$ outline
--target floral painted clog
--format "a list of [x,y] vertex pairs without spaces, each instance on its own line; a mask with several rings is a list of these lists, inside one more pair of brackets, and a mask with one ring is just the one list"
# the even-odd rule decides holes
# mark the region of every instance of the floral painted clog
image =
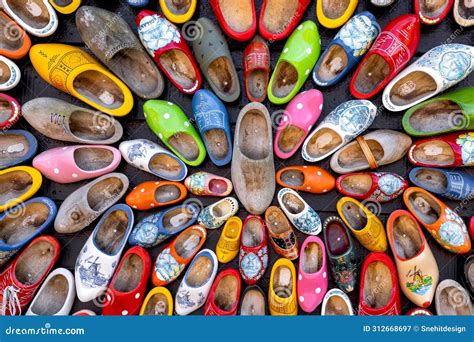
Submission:
[[432,25],[439,24],[450,12],[454,2],[454,0],[433,1],[419,0],[414,0],[414,11],[419,17],[422,23],[428,25]]
[[460,216],[456,212],[452,210],[434,196],[425,190],[415,187],[410,187],[403,194],[405,204],[411,213],[430,233],[442,247],[453,253],[465,254],[469,252],[471,248],[471,243],[466,225]]
[[206,150],[202,141],[199,135],[185,114],[180,107],[173,103],[161,100],[150,100],[144,103],[143,109],[147,123],[150,128],[170,150],[178,156],[182,161],[191,166],[198,166],[204,161],[206,154]]
[[321,316],[353,316],[354,312],[351,301],[347,295],[339,289],[335,288],[328,291],[324,297],[321,312]]
[[287,103],[298,93],[304,84],[319,57],[321,48],[319,32],[315,23],[308,20],[303,23],[291,34],[286,43],[280,56],[270,80],[268,87],[268,97],[271,103],[279,105]]
[[235,215],[227,220],[216,246],[216,252],[217,258],[220,263],[227,263],[231,261],[239,254],[240,246],[240,240],[242,229],[242,222],[240,218]]
[[2,316],[9,315],[20,315],[33,298],[34,294],[53,267],[59,257],[60,251],[60,245],[57,239],[51,236],[39,236],[32,241],[0,274],[0,307]]
[[106,299],[102,308],[102,316],[108,316],[112,315],[117,316],[137,315],[141,308],[151,268],[151,260],[150,256],[146,250],[138,246],[134,246],[127,251],[123,256],[121,260],[106,292]]
[[298,313],[298,305],[296,291],[297,293],[296,272],[294,264],[288,259],[284,258],[279,258],[273,265],[270,278],[269,290],[268,297],[270,314],[274,316],[296,316]]
[[172,296],[169,290],[165,287],[154,287],[147,295],[143,302],[142,306],[140,310],[140,316],[173,316],[173,301]]
[[181,282],[176,294],[175,305],[176,313],[181,316],[187,315],[201,307],[207,299],[217,273],[218,265],[217,257],[214,252],[208,249],[203,249],[195,256]]
[[236,315],[240,298],[241,288],[241,280],[239,274],[235,269],[227,268],[219,273],[214,282],[210,290],[210,292],[204,307],[204,315],[209,316],[234,316]]
[[100,111],[115,116],[125,116],[132,110],[134,103],[133,95],[123,82],[103,67],[87,53],[77,47],[63,44],[37,44],[32,47],[29,53],[32,65],[40,76],[47,82],[56,88],[79,99],[80,100]]
[[328,171],[316,166],[289,166],[279,170],[276,175],[276,181],[280,186],[290,188],[295,190],[317,194],[325,193],[331,191],[335,185],[335,179]]
[[401,195],[408,186],[408,182],[396,173],[386,172],[365,172],[361,173],[351,173],[338,177],[336,184],[338,191],[344,195],[352,197],[361,200],[372,200],[381,203],[392,201]]
[[197,4],[197,0],[181,0],[175,1],[159,0],[160,7],[167,19],[174,23],[181,24],[186,22],[190,20],[194,14]]
[[213,10],[219,24],[223,31],[231,38],[238,41],[246,41],[252,39],[256,32],[257,26],[257,18],[254,0],[229,1],[215,0],[210,0],[209,4]]
[[201,75],[196,62],[185,40],[182,36],[180,30],[159,14],[148,10],[143,10],[137,16],[136,22],[140,39],[143,45],[159,67],[178,90],[186,94],[192,94],[200,88],[201,84]]
[[321,239],[315,236],[311,236],[306,238],[301,247],[301,255],[299,263],[297,288],[298,300],[299,305],[303,311],[310,313],[313,312],[322,301],[327,291],[328,285],[327,262],[324,243]]
[[226,108],[222,102],[210,90],[200,90],[193,96],[192,105],[195,120],[211,161],[217,166],[224,166],[230,162],[232,155],[232,141],[229,118]]
[[138,245],[145,248],[150,248],[159,244],[169,238],[179,233],[197,222],[197,218],[201,209],[196,203],[190,202],[170,208],[144,218],[135,226],[130,236],[129,243],[131,245]]
[[328,87],[337,83],[351,71],[360,61],[377,37],[380,32],[380,28],[375,18],[372,13],[365,11],[354,16],[344,25],[331,42],[318,61],[313,71],[313,80],[319,86]]
[[378,113],[376,107],[372,102],[365,100],[351,100],[340,105],[329,114],[325,118],[305,140],[302,149],[302,155],[304,159],[310,162],[314,162],[322,160],[353,140],[368,128],[373,122]]
[[362,268],[360,283],[359,308],[358,313],[361,316],[388,316],[401,314],[401,306],[397,273],[394,263],[387,254],[383,253],[371,252],[365,259]]
[[0,131],[7,130],[11,128],[19,119],[21,115],[21,107],[18,101],[14,98],[4,93],[0,93]]
[[125,201],[131,208],[138,210],[147,210],[170,205],[178,203],[184,200],[187,194],[187,190],[181,183],[164,181],[149,181],[137,185],[127,196]]
[[189,176],[185,179],[184,184],[189,191],[191,193],[197,196],[210,196],[223,197],[227,196],[232,192],[233,188],[232,182],[228,179],[208,172],[201,171],[193,174]]
[[265,213],[265,219],[271,244],[275,252],[281,256],[293,260],[297,259],[299,254],[298,240],[290,223],[281,209],[275,206],[270,206]]
[[239,315],[244,316],[264,316],[266,313],[267,300],[265,294],[261,288],[257,285],[250,285],[244,290],[240,304]]
[[301,145],[320,115],[323,108],[323,94],[314,88],[296,95],[286,108],[281,119],[274,138],[274,150],[276,155],[282,159],[288,159],[295,153]]
[[471,73],[474,68],[474,47],[461,44],[443,44],[430,50],[395,77],[385,88],[382,99],[385,107],[391,111],[400,111],[405,110],[455,85],[467,77]]
[[411,14],[405,14],[394,19],[385,27],[359,65],[352,77],[350,84],[350,91],[353,96],[360,99],[368,99],[373,97],[383,89],[408,63],[413,57],[416,51],[420,37],[420,22],[418,16]]
[[0,132],[0,169],[14,166],[25,162],[32,158],[36,154],[38,145],[37,140],[30,132],[23,130],[8,130],[4,132]]
[[311,208],[297,192],[288,188],[283,188],[278,193],[278,201],[284,213],[295,227],[302,232],[309,235],[316,235],[320,233],[322,228],[320,217],[313,208]]
[[42,183],[42,177],[40,171],[28,166],[16,166],[11,168],[0,170],[0,212],[7,210],[31,198],[39,189]]
[[60,0],[49,0],[50,3],[56,11],[62,14],[67,15],[74,13],[79,7],[81,4],[82,0],[66,0],[68,1]]
[[12,89],[18,85],[20,81],[21,77],[21,73],[19,68],[14,62],[9,59],[5,57],[0,55],[0,71],[1,75],[0,84],[0,91],[7,91]]
[[198,222],[206,228],[209,229],[216,229],[222,226],[228,219],[236,214],[239,209],[239,205],[237,200],[233,197],[227,197],[203,209],[199,215]]
[[351,17],[358,5],[358,0],[338,1],[317,0],[316,12],[319,23],[325,27],[331,29],[337,28],[341,26]]
[[239,270],[242,277],[246,283],[251,285],[257,283],[264,274],[268,264],[268,243],[265,222],[258,216],[248,215],[243,224],[240,244],[239,265]]
[[157,255],[151,276],[151,280],[155,286],[164,286],[176,280],[184,269],[191,261],[196,254],[202,247],[206,241],[207,232],[205,228],[199,225],[195,225],[190,227],[181,233],[164,249]]
[[449,279],[444,279],[438,286],[435,298],[436,310],[437,316],[470,316],[474,315],[474,307],[467,291],[457,281]]
[[266,99],[270,70],[270,51],[265,41],[260,36],[256,36],[245,49],[243,54],[244,72],[244,81],[247,97],[252,102],[262,102]]
[[0,54],[7,58],[16,59],[20,59],[24,57],[28,52],[31,46],[31,41],[29,37],[23,29],[4,12],[0,10],[0,24],[4,29],[0,38]]
[[458,24],[462,26],[467,27],[474,25],[474,19],[472,14],[473,12],[472,8],[473,8],[472,4],[470,1],[462,0],[454,0],[454,3],[453,12],[455,20]]
[[379,218],[361,203],[354,199],[349,197],[342,197],[337,203],[337,211],[344,222],[349,229],[364,247],[373,252],[385,252],[387,248],[387,242],[386,233],[383,225]]
[[431,250],[415,218],[408,212],[404,210],[395,210],[389,217],[387,223],[387,235],[397,268],[401,288],[406,297],[415,304],[420,307],[426,307],[430,306],[434,296],[439,277],[439,273],[438,266]]

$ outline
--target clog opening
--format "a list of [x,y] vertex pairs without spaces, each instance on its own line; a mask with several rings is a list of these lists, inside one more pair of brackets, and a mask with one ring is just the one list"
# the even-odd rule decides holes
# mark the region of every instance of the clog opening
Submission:
[[393,223],[393,240],[396,253],[400,259],[405,260],[410,259],[417,255],[421,250],[423,246],[422,238],[416,224],[413,219],[406,215],[403,215],[396,218]]
[[199,156],[200,152],[197,142],[194,137],[186,132],[177,132],[171,136],[168,140],[168,144],[182,156],[185,160],[192,161],[196,160]]
[[328,223],[326,227],[325,234],[327,246],[330,254],[337,257],[342,255],[348,252],[350,247],[350,238],[348,235],[346,230],[341,223],[336,221],[331,221],[333,222]]
[[210,192],[214,195],[222,195],[228,192],[229,191],[229,187],[227,182],[225,180],[219,179],[211,179],[209,183],[209,188]]
[[449,0],[416,0],[419,1],[420,6],[420,10],[423,15],[424,16],[430,18],[436,18],[440,16],[444,11],[448,5]]
[[273,290],[276,296],[282,298],[287,298],[291,297],[293,290],[293,276],[291,271],[289,267],[285,265],[280,265],[275,269],[273,279]]
[[116,129],[116,121],[111,117],[99,112],[93,113],[79,110],[75,110],[71,115],[69,119],[69,129],[72,134],[79,139],[84,140],[89,140],[102,141],[110,139],[115,135]]
[[351,0],[340,0],[336,1],[332,0],[320,0],[318,1],[322,1],[322,9],[325,16],[330,19],[337,19],[341,17],[346,11],[349,5]]
[[408,119],[410,126],[416,131],[436,134],[455,129],[463,129],[468,124],[468,120],[464,115],[462,110],[458,104],[448,100],[436,100],[421,107],[413,112]]
[[367,306],[374,309],[381,309],[389,304],[393,289],[393,283],[391,271],[386,264],[380,261],[374,261],[367,266],[364,278],[364,287],[363,291],[364,301]]
[[12,12],[16,14],[26,25],[30,26],[35,29],[42,29],[46,27],[49,23],[51,18],[47,8],[43,0],[5,0],[6,5],[10,8]]
[[30,190],[33,184],[33,179],[29,173],[25,171],[11,171],[0,175],[0,206],[3,206],[12,201],[22,196]]
[[36,299],[30,310],[35,314],[41,316],[49,316],[57,314],[64,306],[66,302],[69,291],[69,283],[67,279],[63,274],[57,274],[49,279],[47,283],[42,287],[41,291],[37,294]]
[[177,254],[183,259],[188,259],[193,256],[199,247],[201,242],[203,238],[202,234],[199,230],[195,229],[190,229],[180,234],[176,240],[174,248]]
[[163,217],[163,225],[168,232],[171,233],[178,232],[182,228],[187,225],[193,218],[193,214],[188,208],[182,207],[175,208],[167,212]]
[[417,185],[431,192],[439,194],[443,194],[447,189],[447,179],[446,175],[442,172],[438,170],[434,169],[418,169],[413,176],[417,183]]
[[326,309],[325,314],[328,315],[340,316],[346,315],[350,315],[350,311],[348,306],[344,299],[337,295],[332,295],[328,300],[326,304]]
[[412,152],[413,159],[417,162],[428,165],[444,166],[448,166],[453,164],[455,160],[455,156],[453,151],[451,147],[447,142],[440,140],[430,140],[416,145]]
[[266,217],[267,225],[270,231],[274,234],[282,234],[288,232],[292,230],[286,217],[279,207],[271,207],[267,208]]
[[383,57],[377,54],[371,54],[368,58],[364,60],[362,65],[360,69],[355,78],[354,85],[357,91],[358,92],[365,95],[374,92],[380,85],[390,74],[390,66]]
[[73,0],[53,0],[54,4],[58,5],[56,6],[64,7],[69,5],[72,4]]
[[97,211],[109,207],[111,203],[118,199],[118,197],[122,192],[124,188],[124,183],[120,178],[116,177],[107,177],[92,186],[87,193],[87,200],[89,205],[92,210]]
[[[355,169],[360,168],[365,168],[368,164],[367,159],[361,148],[359,144],[351,144],[342,149],[339,154],[337,158],[337,162],[339,166],[347,170]],[[383,159],[384,155],[384,149],[377,140],[367,139],[366,142],[370,149],[376,161],[378,162]]]
[[228,156],[229,152],[229,145],[227,136],[226,132],[222,129],[210,129],[204,133],[203,139],[204,138],[207,150],[210,156],[217,160],[224,160]]
[[233,95],[237,90],[238,80],[234,72],[233,63],[228,57],[222,56],[215,59],[209,64],[208,69],[208,76],[209,82],[213,84],[217,89],[217,91],[226,95],[229,96]]
[[255,99],[260,100],[265,98],[267,86],[268,79],[267,72],[261,69],[255,69],[250,72],[247,77],[247,88],[250,96]]
[[227,275],[221,278],[216,288],[214,296],[214,304],[220,309],[224,311],[231,311],[235,306],[237,302],[238,291],[239,287],[239,280],[233,275]]
[[113,152],[108,149],[104,148],[92,147],[80,147],[74,151],[73,157],[76,164],[82,171],[88,172],[97,171],[105,168],[110,166],[114,160],[114,156]]
[[418,219],[422,221],[422,223],[431,225],[435,223],[439,218],[441,214],[442,210],[438,203],[430,196],[424,193],[420,192],[412,192],[409,196],[408,200],[410,208],[414,211]]
[[4,167],[13,163],[26,155],[30,149],[29,143],[25,136],[18,134],[10,133],[6,132],[0,135],[0,155],[1,153],[0,167]]
[[234,207],[232,202],[228,200],[222,200],[212,207],[212,214],[217,218],[224,218],[228,215],[233,211]]
[[288,210],[291,214],[296,215],[300,213],[304,210],[305,206],[305,203],[293,193],[287,193],[283,195],[282,200],[284,206],[286,210]]
[[21,29],[10,19],[3,13],[0,13],[0,32],[4,33],[0,36],[0,48],[10,51],[17,51],[22,47],[23,43],[23,33]]
[[317,71],[317,78],[324,82],[329,82],[333,80],[342,72],[346,69],[348,62],[347,54],[343,48],[337,44],[333,44],[325,54],[323,59],[319,64]]
[[257,110],[253,109],[244,114],[244,116],[241,121],[239,132],[238,143],[239,143],[241,152],[248,158],[254,160],[261,160],[266,158],[269,156],[270,152],[271,141],[268,133],[269,129],[267,121],[264,114]]
[[281,132],[278,141],[278,146],[281,151],[285,153],[288,153],[294,150],[297,145],[301,142],[305,135],[304,130],[300,128],[293,125],[287,125]]
[[460,17],[464,19],[464,20],[468,20],[471,21],[474,16],[474,5],[471,0],[459,0],[457,8],[453,9],[456,11],[457,10]]
[[314,242],[309,242],[304,249],[302,261],[302,271],[307,274],[311,274],[319,272],[321,270],[323,261],[323,251],[318,243]]
[[423,71],[413,71],[396,82],[390,90],[390,101],[397,106],[402,106],[409,105],[418,100],[434,95],[437,88],[436,82],[432,76]]
[[9,81],[12,75],[11,76],[11,72],[10,68],[4,61],[0,60],[0,84],[4,84]]
[[154,293],[150,298],[146,304],[145,309],[143,313],[143,315],[154,316],[164,316],[168,315],[169,311],[170,304],[167,297],[164,294],[160,293]]
[[277,98],[284,98],[288,96],[294,89],[298,81],[298,72],[296,68],[289,63],[283,60],[278,63],[275,72],[274,80],[272,86],[272,91],[273,95]]
[[263,15],[263,25],[266,30],[276,35],[279,35],[285,31],[294,19],[296,16],[299,5],[299,1],[277,0],[267,0]]
[[363,208],[350,201],[347,201],[342,204],[341,210],[342,208],[342,214],[345,219],[350,227],[355,230],[359,231],[365,228],[368,224],[367,213],[363,209]]
[[164,204],[177,200],[181,195],[181,191],[179,187],[173,184],[168,184],[157,187],[154,196],[154,198],[157,203]]
[[44,240],[40,240],[27,248],[20,254],[14,271],[16,279],[22,284],[27,285],[31,285],[35,284],[45,275],[52,263],[55,256],[55,249],[49,241]]
[[282,172],[280,176],[280,180],[285,186],[294,187],[298,187],[303,186],[305,179],[304,173],[302,171],[298,170],[293,170],[289,169],[291,170],[286,170]]
[[242,300],[241,310],[240,311],[240,315],[245,316],[261,316],[265,315],[265,298],[263,294],[259,291],[255,289],[251,289],[246,291]]
[[160,177],[167,179],[178,179],[183,172],[183,167],[181,163],[174,157],[166,153],[156,153],[150,160],[148,167],[152,172]]
[[226,238],[232,240],[237,240],[240,235],[241,228],[237,220],[233,220],[229,219],[226,224],[223,232]]
[[447,286],[443,288],[439,293],[438,304],[439,310],[437,310],[438,315],[449,315],[454,316],[456,315],[469,316],[473,315],[471,301],[467,294],[465,290],[459,286]]
[[182,15],[186,14],[189,10],[191,6],[192,0],[165,0],[165,2],[166,6],[171,13],[175,15]]
[[122,264],[112,285],[113,288],[119,292],[126,293],[130,292],[138,288],[138,286],[143,274],[143,267],[144,269],[143,259],[139,255],[131,253],[133,254],[128,254]]
[[212,262],[207,256],[201,255],[193,262],[191,267],[187,273],[186,280],[189,286],[194,287],[200,287],[204,285],[209,279],[213,271]]
[[253,0],[241,0],[237,1],[233,0],[219,0],[218,5],[222,13],[224,20],[231,29],[236,32],[241,33],[245,32],[251,28],[253,21]]
[[251,248],[259,246],[263,241],[265,232],[264,227],[262,222],[259,218],[255,217],[251,217],[245,224],[243,228],[243,233],[242,242],[243,246]]
[[[6,123],[6,122],[12,115],[12,107],[9,101],[2,97],[0,97],[0,125]],[[1,19],[1,15],[0,17]]]
[[321,158],[330,153],[334,151],[341,146],[343,142],[341,136],[336,132],[333,129],[324,127],[325,128],[317,129],[311,137],[307,144],[306,149],[307,154],[312,158]]
[[97,247],[100,251],[109,255],[113,255],[118,252],[126,235],[127,230],[129,222],[129,218],[127,213],[123,211],[119,210],[115,210],[105,217],[104,221],[101,224],[95,236],[95,243]]
[[188,55],[182,51],[177,49],[173,49],[165,52],[159,58],[160,63],[166,71],[171,79],[184,89],[190,89],[196,86],[197,81],[197,77],[196,72],[192,63]]
[[371,188],[373,183],[371,175],[366,174],[357,174],[353,175],[348,175],[344,177],[341,183],[341,186],[343,190],[350,194],[358,195],[360,196],[366,194]]

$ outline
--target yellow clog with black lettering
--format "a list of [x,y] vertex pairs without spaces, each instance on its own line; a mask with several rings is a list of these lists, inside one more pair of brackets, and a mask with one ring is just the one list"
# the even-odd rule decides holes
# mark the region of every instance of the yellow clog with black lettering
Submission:
[[[0,170],[0,213],[31,198],[39,189],[42,183],[42,176],[40,172],[34,168],[27,166],[18,166]],[[22,210],[20,208],[14,210]]]

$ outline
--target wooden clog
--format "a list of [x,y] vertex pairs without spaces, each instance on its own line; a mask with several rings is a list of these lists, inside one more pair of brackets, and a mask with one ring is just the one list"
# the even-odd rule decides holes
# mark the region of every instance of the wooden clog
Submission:
[[0,93],[0,131],[7,130],[11,128],[19,119],[21,115],[21,109],[20,105],[17,100],[3,93]]
[[246,217],[243,225],[240,244],[239,267],[240,274],[245,282],[250,285],[257,283],[263,276],[268,265],[268,261],[269,257],[268,252],[268,241],[264,220],[258,216],[250,215]]
[[236,214],[239,209],[239,205],[237,200],[233,197],[227,197],[203,209],[199,215],[198,220],[199,223],[208,229],[216,229],[222,226],[228,219]]
[[0,134],[0,169],[14,166],[25,162],[32,158],[36,153],[38,144],[36,139],[30,132],[23,130],[9,130]]
[[5,57],[0,55],[0,90],[1,92],[10,90],[14,88],[19,84],[21,77],[21,73],[19,68],[14,62],[9,59]]
[[265,215],[266,226],[268,230],[269,240],[275,252],[281,256],[294,261],[299,256],[299,244],[293,228],[282,210],[275,206],[271,206],[266,210]]
[[16,205],[21,203],[32,197],[39,189],[42,183],[42,177],[40,172],[32,167],[24,166],[16,166],[8,169],[0,170],[0,213],[15,206]]
[[270,70],[270,51],[265,41],[260,36],[256,36],[245,49],[243,54],[244,66],[244,81],[247,97],[252,102],[262,102],[266,99]]
[[317,194],[325,193],[331,191],[335,185],[335,179],[328,171],[316,166],[305,166],[291,166],[285,167],[279,170],[276,175],[276,181],[280,186],[290,188],[295,190]]
[[321,312],[321,316],[350,316],[354,315],[354,311],[352,305],[348,296],[342,291],[339,289],[335,288],[328,291],[325,296],[323,302]]
[[241,0],[237,1],[233,0],[210,0],[209,3],[216,16],[217,19],[220,26],[229,37],[238,41],[246,41],[251,39],[255,34],[257,27],[257,17],[255,7],[254,0]]
[[330,1],[332,0],[317,0],[317,7],[316,11],[318,20],[320,24],[327,28],[333,29],[341,26],[351,17],[355,10],[358,4],[358,0]]
[[298,313],[298,306],[296,292],[296,272],[294,264],[289,260],[285,258],[279,258],[273,265],[270,277],[270,281],[268,293],[269,309],[271,315],[276,316],[296,316]]
[[232,182],[228,179],[217,175],[206,172],[201,171],[193,174],[189,176],[185,179],[184,184],[189,191],[193,194],[197,196],[212,196],[223,197],[227,196],[232,192],[233,188]]
[[154,287],[147,295],[143,302],[140,312],[140,316],[171,316],[173,313],[173,300],[170,291],[165,287]]
[[455,20],[458,24],[462,26],[467,27],[474,25],[474,18],[473,20],[474,12],[474,7],[470,0],[454,0],[453,12]]
[[419,16],[421,21],[423,24],[432,25],[439,24],[449,13],[453,5],[454,0],[438,0],[434,1],[426,0],[414,0],[414,9],[415,13]]
[[209,316],[235,316],[237,311],[240,298],[241,288],[241,282],[239,274],[235,269],[228,268],[219,273],[219,274],[215,279],[204,307],[204,315]]
[[175,23],[180,24],[184,23],[190,20],[194,14],[196,9],[198,0],[160,0],[159,2],[161,9],[167,18],[169,20]]
[[238,255],[240,248],[240,238],[242,230],[242,222],[240,218],[236,216],[232,216],[234,217],[229,218],[224,226],[216,247],[216,252],[217,258],[220,263],[227,263],[231,261]]
[[79,7],[81,4],[82,0],[49,0],[50,3],[56,11],[62,14],[67,15],[74,13]]
[[29,37],[23,29],[4,12],[0,10],[0,26],[2,34],[0,36],[0,54],[8,58],[15,59],[19,59],[24,57],[28,52],[31,46],[31,41]]
[[138,185],[127,195],[125,200],[127,204],[134,209],[139,210],[148,210],[178,203],[182,201],[186,198],[187,192],[186,188],[181,183],[164,181],[147,181],[149,182],[144,182]]
[[244,316],[264,316],[266,313],[266,309],[267,303],[266,297],[262,289],[257,285],[251,285],[246,288],[243,292],[239,311],[239,315]]
[[472,316],[474,313],[473,305],[468,293],[457,281],[449,279],[444,279],[437,287],[435,300],[437,316]]

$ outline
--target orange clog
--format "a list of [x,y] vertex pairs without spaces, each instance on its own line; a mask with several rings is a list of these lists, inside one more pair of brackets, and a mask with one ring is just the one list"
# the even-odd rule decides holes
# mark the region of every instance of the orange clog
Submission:
[[25,31],[3,11],[0,11],[0,26],[2,29],[0,36],[0,54],[8,58],[13,59],[19,59],[25,56],[28,52],[31,46],[31,41],[29,37]]
[[183,184],[177,182],[165,181],[150,181],[139,184],[126,196],[126,203],[135,210],[147,210],[170,205],[178,203],[186,198],[187,190]]
[[331,191],[335,186],[335,179],[328,171],[316,166],[289,166],[278,171],[276,175],[276,181],[280,186],[289,188],[300,191],[314,193],[325,193]]

